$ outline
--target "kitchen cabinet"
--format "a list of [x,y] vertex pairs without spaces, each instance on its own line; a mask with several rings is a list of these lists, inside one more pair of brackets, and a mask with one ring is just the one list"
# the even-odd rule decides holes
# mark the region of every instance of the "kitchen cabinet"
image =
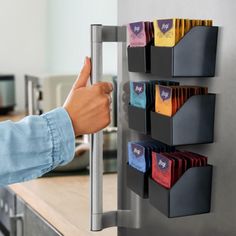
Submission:
[[18,214],[18,215],[23,218],[21,220],[17,220],[16,225],[16,236],[33,236],[31,235],[40,236],[45,236],[43,235],[52,236],[61,236],[62,234],[60,233],[51,225],[35,211],[27,204],[21,199],[18,197],[16,197],[16,210]]
[[0,236],[34,236],[32,235],[39,236],[45,236],[43,235],[52,236],[59,236],[63,235],[51,225],[41,216],[34,210],[24,201],[8,188],[4,188],[0,189]]
[[[53,235],[76,236],[91,236],[95,234],[90,231],[89,222],[89,175],[82,175],[45,177],[17,184],[10,185],[9,188],[16,196],[17,210],[19,216],[24,215],[23,218],[25,229],[25,236],[49,236]],[[116,188],[117,178],[117,174],[106,174],[104,177],[104,211],[110,211],[116,208],[117,204],[117,193]],[[117,229],[115,227],[99,232],[99,236],[112,236],[117,235]],[[17,222],[17,228],[20,233],[16,236],[21,236],[20,232],[22,223],[19,219]],[[32,229],[34,229],[36,233],[32,235]],[[42,234],[37,232],[45,232]]]
[[0,188],[0,236],[10,236],[15,235],[15,231],[13,227],[13,224],[12,217],[16,215],[15,204],[15,194],[7,188]]

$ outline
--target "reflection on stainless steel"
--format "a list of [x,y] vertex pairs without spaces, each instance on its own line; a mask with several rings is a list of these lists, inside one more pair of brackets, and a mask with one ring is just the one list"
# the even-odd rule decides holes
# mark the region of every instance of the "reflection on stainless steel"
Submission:
[[104,151],[113,150],[117,150],[117,128],[115,127],[109,127],[105,129],[103,133],[104,137],[104,146],[103,144]]
[[[117,128],[115,127],[107,127],[103,132],[104,142],[103,147],[104,173],[115,172],[117,171]],[[53,171],[56,172],[66,172],[73,171],[73,172],[87,169],[89,165],[89,160],[90,144],[88,143],[84,143],[83,140],[76,140],[76,144],[75,153],[74,157],[72,161],[66,165],[58,167]]]
[[109,127],[104,130],[103,135],[104,142],[103,145],[103,167],[104,173],[115,172],[117,171],[117,127]]

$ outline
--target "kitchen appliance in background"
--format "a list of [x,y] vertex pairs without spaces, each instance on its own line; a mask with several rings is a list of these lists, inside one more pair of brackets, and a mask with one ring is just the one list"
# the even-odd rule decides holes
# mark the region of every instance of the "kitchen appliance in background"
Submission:
[[35,115],[35,114],[39,115],[45,112],[47,112],[57,107],[62,106],[77,76],[75,75],[38,75],[40,76],[34,75],[25,75],[25,80],[26,102],[26,110],[29,115]]
[[63,166],[58,167],[53,171],[58,173],[69,172],[75,172],[87,169],[87,168],[89,164],[89,145],[88,143],[84,143],[79,140],[76,140],[75,148],[75,152],[73,161],[64,166]]
[[[25,82],[26,110],[28,115],[35,115],[35,114],[39,115],[45,112],[47,112],[55,108],[63,105],[71,89],[71,88],[77,77],[77,75],[25,75]],[[117,94],[116,87],[116,76],[110,75],[104,75],[102,80],[113,83],[114,89],[112,95],[112,100],[114,101],[112,104],[112,120],[110,126],[115,127],[117,122],[116,119],[116,98]]]
[[[39,115],[45,112],[47,112],[55,108],[63,105],[70,91],[73,84],[77,77],[76,75],[25,75],[26,106],[26,110],[29,115]],[[113,84],[113,91],[111,95],[112,99],[111,116],[111,122],[109,126],[104,131],[104,172],[115,172],[117,169],[116,163],[117,159],[117,113],[117,83],[116,81],[117,77],[109,74],[103,76],[103,81],[110,82]],[[79,137],[76,141],[76,148],[74,158],[72,162],[64,166],[56,168],[53,172],[73,172],[82,170],[89,166],[89,144],[87,135],[82,136],[84,137]]]
[[15,80],[14,75],[0,75],[0,114],[5,114],[14,110],[15,102]]

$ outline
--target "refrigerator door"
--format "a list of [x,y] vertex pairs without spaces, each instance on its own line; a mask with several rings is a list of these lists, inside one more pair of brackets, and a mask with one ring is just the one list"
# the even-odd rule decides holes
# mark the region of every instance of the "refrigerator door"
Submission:
[[176,17],[181,17],[197,19],[201,18],[206,19],[213,19],[213,24],[220,26],[218,41],[216,72],[216,76],[212,78],[171,78],[184,84],[188,84],[208,86],[210,91],[217,93],[216,100],[215,125],[215,142],[212,144],[189,146],[182,147],[185,149],[208,156],[208,162],[214,165],[212,188],[211,213],[205,214],[175,218],[168,218],[153,207],[151,205],[148,199],[142,199],[126,187],[126,175],[125,171],[127,159],[127,142],[133,140],[148,140],[148,136],[141,135],[137,132],[133,131],[128,128],[128,122],[129,82],[130,80],[163,79],[142,73],[128,73],[127,62],[127,58],[122,55],[123,46],[119,46],[118,73],[118,78],[122,78],[122,82],[118,80],[120,108],[118,112],[119,132],[118,152],[119,170],[119,187],[118,191],[119,195],[118,204],[119,209],[127,209],[133,201],[139,202],[141,213],[140,219],[141,229],[118,228],[118,236],[141,236],[145,235],[152,236],[181,236],[185,235],[192,236],[207,236],[211,235],[218,236],[232,236],[236,235],[236,209],[235,205],[236,193],[236,171],[235,146],[236,140],[235,125],[236,115],[235,111],[236,101],[235,91],[236,87],[236,69],[235,65],[236,61],[236,46],[235,41],[236,37],[235,18],[236,1],[232,0],[225,2],[218,0],[201,0],[195,1],[183,0],[181,1],[169,0],[164,1],[156,0],[137,1],[133,0],[118,1],[118,24],[122,25],[141,20],[147,20]]

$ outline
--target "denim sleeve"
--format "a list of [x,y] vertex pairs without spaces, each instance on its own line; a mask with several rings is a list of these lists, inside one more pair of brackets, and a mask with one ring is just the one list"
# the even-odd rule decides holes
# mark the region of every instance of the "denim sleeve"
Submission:
[[40,116],[29,116],[18,122],[4,121],[6,122],[0,122],[0,186],[8,185],[8,184],[25,181],[39,177],[60,165],[63,165],[71,161],[74,155],[75,147],[75,137],[70,117],[64,108],[58,108]]

